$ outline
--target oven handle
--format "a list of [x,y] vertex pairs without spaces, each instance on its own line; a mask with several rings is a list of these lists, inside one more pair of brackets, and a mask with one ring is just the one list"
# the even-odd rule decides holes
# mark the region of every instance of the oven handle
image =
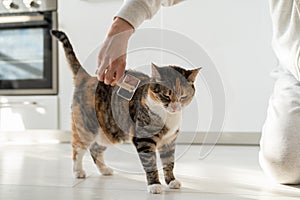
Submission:
[[45,20],[45,19],[43,15],[19,15],[15,16],[1,16],[0,19],[0,28],[9,28],[18,27],[37,26],[42,26],[50,24]]

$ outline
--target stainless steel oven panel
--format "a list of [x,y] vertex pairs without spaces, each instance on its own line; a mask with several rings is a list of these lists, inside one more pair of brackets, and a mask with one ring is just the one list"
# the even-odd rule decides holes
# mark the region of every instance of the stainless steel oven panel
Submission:
[[13,13],[32,12],[37,12],[52,11],[56,11],[57,9],[57,0],[4,0],[0,1],[0,13],[2,14],[9,13]]
[[17,23],[24,23],[31,22],[42,21],[44,20],[44,16],[42,15],[0,15],[0,24]]
[[[52,56],[53,54],[52,59],[53,64],[52,67],[52,88],[50,89],[11,89],[5,90],[7,89],[1,89],[0,91],[0,95],[21,95],[38,94],[42,94],[40,95],[47,94],[57,94],[58,92],[58,44],[57,40],[52,40],[52,52],[53,50]],[[52,29],[57,29],[58,24],[57,13],[58,12],[52,12],[52,14],[53,24]]]
[[26,7],[27,8],[34,12],[38,10],[39,11],[56,11],[57,9],[57,0],[42,0],[44,1],[38,0],[40,1],[34,0],[19,0],[23,2],[23,3]]

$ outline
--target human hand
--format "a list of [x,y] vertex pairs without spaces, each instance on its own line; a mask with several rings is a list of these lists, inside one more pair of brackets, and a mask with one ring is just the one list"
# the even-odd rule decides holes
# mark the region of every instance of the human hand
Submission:
[[126,21],[121,18],[116,17],[104,42],[102,46],[98,55],[98,68],[96,72],[98,80],[108,85],[115,85],[120,78],[124,75],[126,64],[126,56],[128,41],[134,30],[134,28]]

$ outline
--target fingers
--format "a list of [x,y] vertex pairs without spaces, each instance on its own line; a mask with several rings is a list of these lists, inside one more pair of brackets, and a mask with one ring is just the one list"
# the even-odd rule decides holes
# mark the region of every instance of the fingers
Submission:
[[102,82],[104,81],[105,75],[106,72],[109,67],[109,62],[105,60],[102,61],[104,62],[101,62],[96,72],[98,80]]
[[114,69],[110,67],[109,68],[106,72],[104,78],[104,83],[107,85],[111,85],[113,81],[115,74],[115,69]]
[[[108,67],[108,64],[101,64],[98,69],[96,73],[97,73],[97,76],[98,80],[104,82],[105,84],[114,86],[118,81],[121,77],[123,77],[125,71],[126,63],[124,60],[126,59],[126,57],[122,57],[112,62]],[[105,62],[103,63],[107,63],[109,62]]]
[[114,81],[110,84],[112,85],[116,85],[117,83],[120,79],[121,78],[124,76],[125,69],[125,65],[123,68],[123,66],[119,66],[121,67],[118,67],[115,73],[115,77]]

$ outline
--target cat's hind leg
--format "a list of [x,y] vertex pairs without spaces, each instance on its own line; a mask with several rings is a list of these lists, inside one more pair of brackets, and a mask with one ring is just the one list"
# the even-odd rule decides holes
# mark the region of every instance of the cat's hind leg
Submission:
[[86,176],[86,174],[83,168],[82,164],[83,158],[87,149],[85,147],[81,141],[77,133],[73,133],[73,139],[72,143],[73,151],[73,172],[75,177],[78,178],[85,178]]
[[73,172],[75,177],[78,178],[85,178],[86,174],[84,170],[83,171],[83,166],[82,161],[83,163],[83,158],[88,148],[95,139],[95,136],[91,133],[85,130],[81,124],[78,124],[76,127],[75,121],[73,115],[72,117],[73,122],[72,125],[72,130],[73,132],[72,137],[73,157]]
[[106,147],[104,146],[99,145],[97,142],[94,142],[89,148],[92,159],[93,157],[94,162],[102,175],[111,175],[113,174],[113,170],[106,165],[104,161],[104,152],[106,149]]

